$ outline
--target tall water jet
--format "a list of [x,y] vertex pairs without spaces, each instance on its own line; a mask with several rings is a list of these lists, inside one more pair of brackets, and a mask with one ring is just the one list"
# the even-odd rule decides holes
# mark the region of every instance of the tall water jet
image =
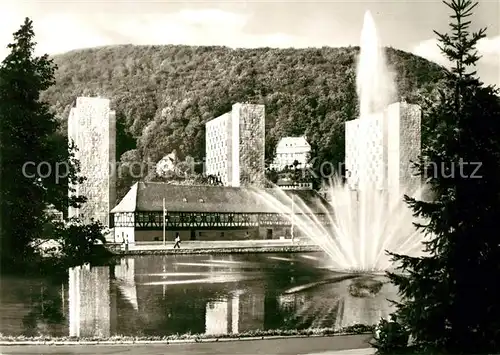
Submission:
[[385,251],[416,255],[422,253],[422,236],[413,225],[415,219],[412,212],[403,200],[403,194],[420,197],[423,189],[420,179],[414,176],[411,161],[415,161],[420,154],[420,106],[403,103],[389,103],[394,99],[395,87],[393,77],[386,63],[384,52],[380,45],[372,16],[366,11],[361,38],[361,48],[357,70],[357,89],[360,108],[360,118],[346,122],[346,144],[345,163],[348,183],[344,184],[339,180],[330,182],[327,191],[328,208],[324,210],[326,222],[321,220],[299,199],[293,200],[284,192],[275,197],[264,191],[256,191],[262,200],[290,220],[294,227],[321,247],[330,257],[332,268],[347,271],[375,272],[389,269],[393,266]]
[[356,81],[358,98],[360,107],[360,117],[366,117],[371,114],[383,111],[386,107],[394,98],[396,91],[393,76],[386,63],[386,59],[384,50],[381,46],[374,21],[370,12],[366,11],[362,28],[360,42],[360,54],[358,60]]

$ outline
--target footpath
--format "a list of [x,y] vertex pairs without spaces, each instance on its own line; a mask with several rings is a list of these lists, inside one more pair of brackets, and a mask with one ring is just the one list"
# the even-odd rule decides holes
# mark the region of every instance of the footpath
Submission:
[[97,355],[110,354],[159,355],[169,354],[182,355],[291,355],[371,355],[375,353],[368,343],[372,336],[366,334],[362,335],[341,335],[326,337],[295,337],[258,340],[237,340],[213,342],[186,343],[130,344],[98,345],[1,345],[0,353],[4,355],[17,354],[54,354],[58,355],[83,354],[93,354]]
[[322,250],[318,246],[306,241],[296,241],[292,242],[288,239],[283,240],[253,240],[231,241],[182,241],[180,249],[174,249],[174,243],[169,241],[164,244],[161,242],[139,242],[132,244],[125,245],[121,244],[109,244],[110,250],[119,255],[136,255],[159,254],[211,254],[234,253],[260,253],[264,252],[271,253],[300,252],[314,252]]

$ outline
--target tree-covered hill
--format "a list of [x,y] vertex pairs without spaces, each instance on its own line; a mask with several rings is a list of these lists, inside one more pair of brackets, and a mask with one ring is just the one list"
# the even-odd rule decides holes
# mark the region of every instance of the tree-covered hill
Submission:
[[[57,65],[56,84],[44,93],[44,97],[52,106],[62,120],[66,120],[76,97],[86,95],[110,98],[117,112],[118,128],[118,158],[157,161],[175,149],[181,159],[188,154],[200,161],[204,155],[204,123],[230,110],[233,103],[240,102],[262,103],[266,105],[266,156],[270,158],[278,139],[283,136],[306,134],[313,148],[313,155],[324,161],[339,162],[344,156],[343,122],[357,117],[357,101],[355,83],[356,59],[359,52],[359,47],[336,48],[282,49],[261,48],[255,49],[232,49],[224,47],[156,46],[120,45],[73,51],[53,57]],[[442,67],[408,53],[390,48],[387,52],[388,61],[396,73],[398,96],[405,97],[408,102],[420,103],[422,94],[428,94],[444,76]]]

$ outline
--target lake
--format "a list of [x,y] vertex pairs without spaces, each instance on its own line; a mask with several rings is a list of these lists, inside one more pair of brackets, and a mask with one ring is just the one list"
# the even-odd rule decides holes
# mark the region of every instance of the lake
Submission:
[[213,335],[275,329],[340,328],[355,324],[375,324],[393,310],[387,299],[397,299],[395,286],[386,283],[379,294],[369,298],[356,298],[349,295],[348,288],[352,279],[342,279],[342,274],[331,271],[327,257],[323,253],[259,254],[137,256],[121,258],[116,266],[96,267],[82,266],[68,270],[66,281],[56,283],[50,280],[2,277],[0,294],[0,332],[4,335],[36,335],[98,337],[107,337],[115,335],[134,336],[162,336],[187,333]]

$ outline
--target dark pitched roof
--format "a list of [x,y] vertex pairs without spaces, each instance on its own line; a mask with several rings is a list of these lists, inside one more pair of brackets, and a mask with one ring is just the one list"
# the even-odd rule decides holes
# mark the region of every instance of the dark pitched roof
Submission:
[[[126,195],[111,212],[162,211],[164,197],[167,211],[176,212],[213,212],[270,213],[277,212],[262,201],[253,189],[215,186],[197,186],[175,185],[151,182],[139,182],[134,184]],[[266,192],[286,203],[291,203],[291,200],[276,197],[283,193],[289,196],[296,195],[314,212],[324,212],[318,204],[328,204],[325,200],[313,190],[292,190],[286,191],[276,188],[266,189]]]

